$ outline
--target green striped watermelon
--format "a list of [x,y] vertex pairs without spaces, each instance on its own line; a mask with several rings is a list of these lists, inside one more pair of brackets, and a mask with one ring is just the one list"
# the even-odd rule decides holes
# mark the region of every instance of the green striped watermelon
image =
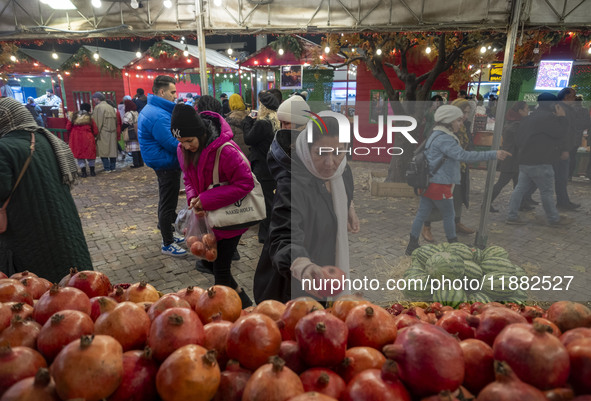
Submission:
[[524,291],[520,289],[519,289],[509,296],[509,297],[505,298],[504,302],[512,302],[518,304],[523,304],[527,301],[528,297],[528,294]]
[[431,275],[432,278],[440,279],[444,276],[449,279],[463,278],[465,269],[463,260],[459,257],[448,252],[440,252],[431,256],[427,261],[425,266],[427,273]]
[[509,256],[507,251],[503,248],[499,246],[491,246],[486,248],[483,252],[483,260],[492,257],[499,257],[503,258],[508,259]]
[[497,273],[503,273],[509,275],[515,275],[515,267],[511,261],[505,258],[497,257],[486,257],[482,262],[480,266],[484,274]]
[[467,297],[469,302],[476,302],[487,303],[492,302],[492,299],[487,295],[481,292],[477,292],[469,294],[468,295]]
[[426,277],[426,272],[424,269],[420,268],[415,268],[411,267],[403,274],[403,278],[405,279],[419,275],[420,276],[425,275]]
[[[510,290],[510,275],[500,272],[487,274],[483,277],[484,283],[483,287],[482,292],[489,296],[493,301],[500,301],[512,295],[516,291]],[[491,282],[491,276],[492,278],[492,285]],[[504,282],[504,288],[503,285],[503,280]]]
[[464,260],[472,260],[473,257],[471,249],[467,245],[462,243],[456,242],[457,243],[453,243],[449,244],[448,249],[447,251],[455,255],[460,257]]
[[449,252],[450,250],[450,245],[452,244],[445,242],[443,242],[437,245],[436,246],[440,252]]
[[[416,301],[431,302],[432,299],[430,282],[427,282],[428,274],[416,274],[412,276],[404,277],[407,282],[407,288],[402,291],[409,300]],[[421,285],[424,288],[421,291]],[[420,282],[417,280],[421,280]]]
[[482,261],[482,250],[478,248],[471,248],[472,254],[472,259],[475,263],[480,264]]
[[522,277],[527,276],[527,273],[523,267],[516,265],[514,265],[515,270],[514,275],[518,277]]
[[441,290],[442,289],[433,292],[433,302],[439,302],[443,305],[447,305],[456,308],[459,304],[468,300],[467,296],[463,289],[457,290],[453,289],[449,289]]
[[472,261],[466,260],[464,260],[465,272],[465,276],[469,279],[474,279],[481,280],[484,274],[480,266],[476,263]]
[[413,252],[411,256],[413,261],[415,260],[423,266],[424,266],[428,258],[434,254],[440,251],[436,245],[432,244],[427,244],[418,248]]

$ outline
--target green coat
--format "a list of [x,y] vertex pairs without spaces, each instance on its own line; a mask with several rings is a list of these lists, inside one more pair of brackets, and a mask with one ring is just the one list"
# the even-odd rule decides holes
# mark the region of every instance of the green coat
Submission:
[[[35,149],[32,160],[13,196],[7,208],[8,228],[6,232],[0,235],[0,270],[9,275],[15,272],[28,270],[53,282],[57,282],[68,273],[71,267],[76,267],[80,270],[92,270],[92,264],[78,212],[68,186],[63,184],[57,161],[48,139],[42,134],[37,133]],[[7,134],[0,139],[0,206],[6,200],[29,154],[30,140],[30,133],[15,131]]]

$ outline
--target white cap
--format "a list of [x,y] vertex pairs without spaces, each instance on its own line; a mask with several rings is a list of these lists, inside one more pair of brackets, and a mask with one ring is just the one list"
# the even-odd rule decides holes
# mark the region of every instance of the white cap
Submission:
[[300,96],[293,96],[282,102],[277,111],[277,116],[280,121],[289,122],[296,125],[305,125],[310,120],[308,119],[310,108],[306,101]]
[[436,111],[434,115],[435,122],[440,122],[446,124],[448,124],[461,117],[463,117],[463,111],[459,107],[451,105],[441,105]]

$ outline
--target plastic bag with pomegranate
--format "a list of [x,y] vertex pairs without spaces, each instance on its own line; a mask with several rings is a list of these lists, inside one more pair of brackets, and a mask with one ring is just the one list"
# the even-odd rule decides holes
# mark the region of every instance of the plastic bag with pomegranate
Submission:
[[187,228],[191,215],[195,213],[187,207],[179,211],[174,225],[175,230],[180,236],[187,237]]
[[204,214],[196,214],[191,211],[188,215],[186,227],[186,233],[185,237],[187,246],[192,254],[197,257],[212,262],[216,260],[217,256],[217,243],[215,235],[210,227]]

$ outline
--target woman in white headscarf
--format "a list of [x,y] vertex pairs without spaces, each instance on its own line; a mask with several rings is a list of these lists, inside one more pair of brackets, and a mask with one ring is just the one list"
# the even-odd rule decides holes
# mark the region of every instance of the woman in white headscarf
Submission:
[[302,287],[303,280],[328,278],[330,266],[337,266],[349,277],[349,264],[348,231],[357,232],[360,226],[352,203],[353,193],[353,180],[351,170],[346,161],[345,145],[338,142],[338,125],[333,118],[325,118],[327,132],[322,132],[314,125],[312,144],[307,141],[307,130],[300,132],[283,130],[279,131],[270,149],[268,161],[270,170],[277,183],[270,224],[269,236],[265,243],[255,274],[253,290],[257,304],[269,298],[284,302],[302,295],[311,295],[322,298],[317,291],[304,291]]

